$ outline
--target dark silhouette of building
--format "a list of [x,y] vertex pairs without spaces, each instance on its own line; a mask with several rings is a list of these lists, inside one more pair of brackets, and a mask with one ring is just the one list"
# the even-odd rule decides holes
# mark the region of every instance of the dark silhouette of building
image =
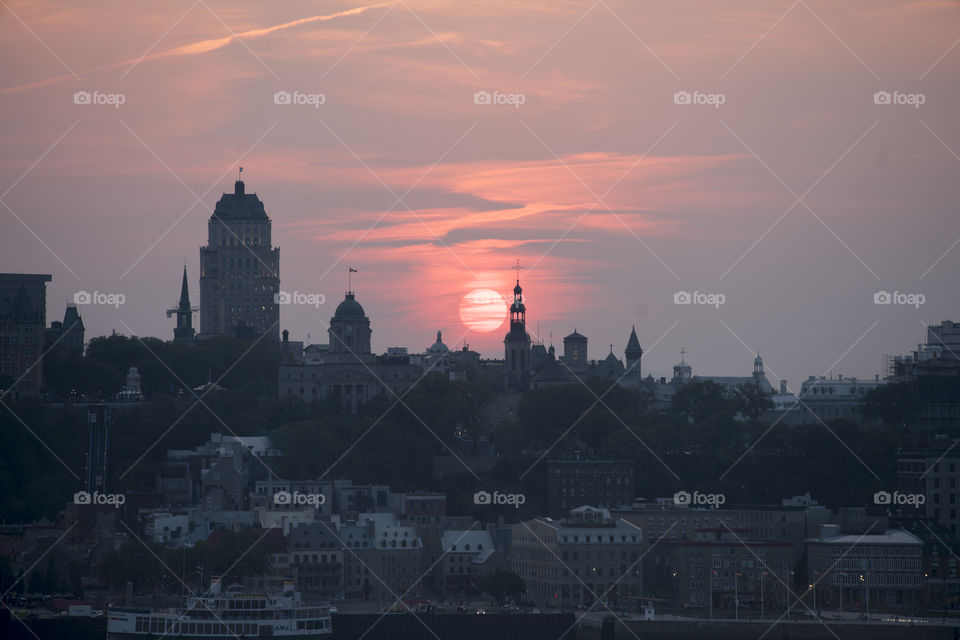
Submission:
[[640,345],[634,326],[631,331],[626,348],[624,352],[626,362],[627,376],[635,377],[639,379],[641,375],[641,364],[643,351]]
[[514,291],[514,299],[510,309],[510,329],[504,338],[505,352],[505,379],[507,386],[515,388],[526,388],[530,369],[530,356],[532,340],[526,330],[525,319],[525,306],[523,302],[522,290],[518,277]]
[[575,508],[585,505],[589,505],[611,509],[616,509],[630,504],[634,498],[634,462],[630,460],[591,460],[579,452],[573,452],[556,460],[547,461],[548,510],[552,517],[560,517]]
[[15,396],[36,397],[41,393],[43,379],[42,362],[45,332],[45,283],[51,281],[51,276],[43,274],[0,274],[0,393],[11,393]]
[[168,310],[168,318],[172,313],[176,313],[177,325],[174,331],[174,342],[193,343],[195,336],[195,331],[192,325],[192,319],[193,309],[190,304],[186,266],[184,266],[179,304],[175,310]]
[[265,211],[263,203],[255,194],[246,194],[243,181],[237,180],[232,195],[224,192],[208,222],[208,245],[200,248],[200,337],[227,335],[243,337],[265,335],[279,342],[279,248],[272,247],[271,233],[272,223]]
[[347,291],[344,299],[338,306],[334,315],[331,319],[328,331],[330,352],[336,356],[349,362],[357,360],[356,356],[370,355],[371,351],[370,342],[371,332],[369,319],[365,314],[363,307],[357,302],[353,291]]
[[85,344],[85,328],[78,309],[75,304],[68,304],[65,310],[63,321],[53,321],[45,331],[44,344],[47,351],[47,359],[76,358],[83,356]]
[[574,332],[564,337],[563,342],[564,353],[562,359],[564,363],[570,370],[578,373],[586,371],[589,366],[587,354],[587,347],[588,341],[587,337],[581,334],[574,328]]

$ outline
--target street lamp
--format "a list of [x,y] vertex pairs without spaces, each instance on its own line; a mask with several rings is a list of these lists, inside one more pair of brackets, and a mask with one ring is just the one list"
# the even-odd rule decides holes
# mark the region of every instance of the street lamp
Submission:
[[839,593],[840,619],[841,625],[843,621],[843,586],[844,580],[847,574],[844,572],[836,572],[838,577]]

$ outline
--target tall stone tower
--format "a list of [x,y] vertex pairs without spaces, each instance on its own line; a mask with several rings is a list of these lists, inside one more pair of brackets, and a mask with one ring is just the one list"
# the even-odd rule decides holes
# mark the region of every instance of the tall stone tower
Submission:
[[274,341],[279,341],[279,305],[276,296],[279,292],[279,248],[272,247],[271,233],[272,223],[265,211],[264,204],[254,193],[246,195],[244,181],[237,180],[234,193],[223,193],[208,223],[208,245],[200,248],[200,336],[229,335],[247,338],[265,334]]
[[510,329],[504,338],[506,379],[509,386],[521,388],[525,386],[530,369],[530,354],[532,341],[525,327],[525,306],[523,302],[522,288],[517,277],[513,302],[510,308]]

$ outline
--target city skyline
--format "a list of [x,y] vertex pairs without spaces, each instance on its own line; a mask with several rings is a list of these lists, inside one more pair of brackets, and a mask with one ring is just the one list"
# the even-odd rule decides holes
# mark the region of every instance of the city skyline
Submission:
[[[174,324],[163,313],[175,305],[185,260],[196,305],[199,291],[198,245],[219,192],[229,193],[238,165],[274,223],[274,245],[283,249],[281,289],[325,295],[326,305],[284,307],[279,328],[317,343],[345,288],[347,264],[359,268],[353,286],[372,320],[374,350],[400,345],[419,351],[439,329],[450,346],[469,345],[487,357],[500,357],[505,324],[490,333],[466,332],[458,311],[469,291],[491,288],[508,299],[518,258],[528,304],[528,329],[547,345],[576,329],[590,338],[590,358],[621,352],[634,325],[645,353],[643,374],[668,375],[682,347],[700,374],[748,373],[754,352],[762,353],[770,373],[794,386],[811,375],[840,374],[867,378],[881,372],[881,354],[909,352],[924,337],[924,325],[958,317],[954,287],[960,221],[955,216],[958,133],[955,119],[956,9],[948,3],[715,8],[695,3],[653,11],[624,4],[464,7],[336,3],[321,14],[305,4],[271,10],[253,5],[115,10],[111,22],[99,21],[97,7],[66,12],[15,3],[1,29],[21,63],[4,71],[0,91],[8,121],[34,123],[8,133],[9,158],[0,164],[4,193],[3,271],[52,273],[47,302],[54,315],[79,290],[123,293],[124,307],[88,306],[81,309],[89,336],[119,332],[170,338]],[[875,292],[924,294],[920,306],[873,304]],[[674,304],[674,293],[723,294],[722,306]]]

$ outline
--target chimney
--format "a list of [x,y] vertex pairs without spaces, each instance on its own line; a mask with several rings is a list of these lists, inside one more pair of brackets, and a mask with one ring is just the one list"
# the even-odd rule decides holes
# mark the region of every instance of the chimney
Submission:
[[235,183],[235,195],[241,196],[244,195],[244,182],[238,179]]
[[780,394],[782,395],[786,395],[787,393],[787,381],[784,379],[780,381]]

